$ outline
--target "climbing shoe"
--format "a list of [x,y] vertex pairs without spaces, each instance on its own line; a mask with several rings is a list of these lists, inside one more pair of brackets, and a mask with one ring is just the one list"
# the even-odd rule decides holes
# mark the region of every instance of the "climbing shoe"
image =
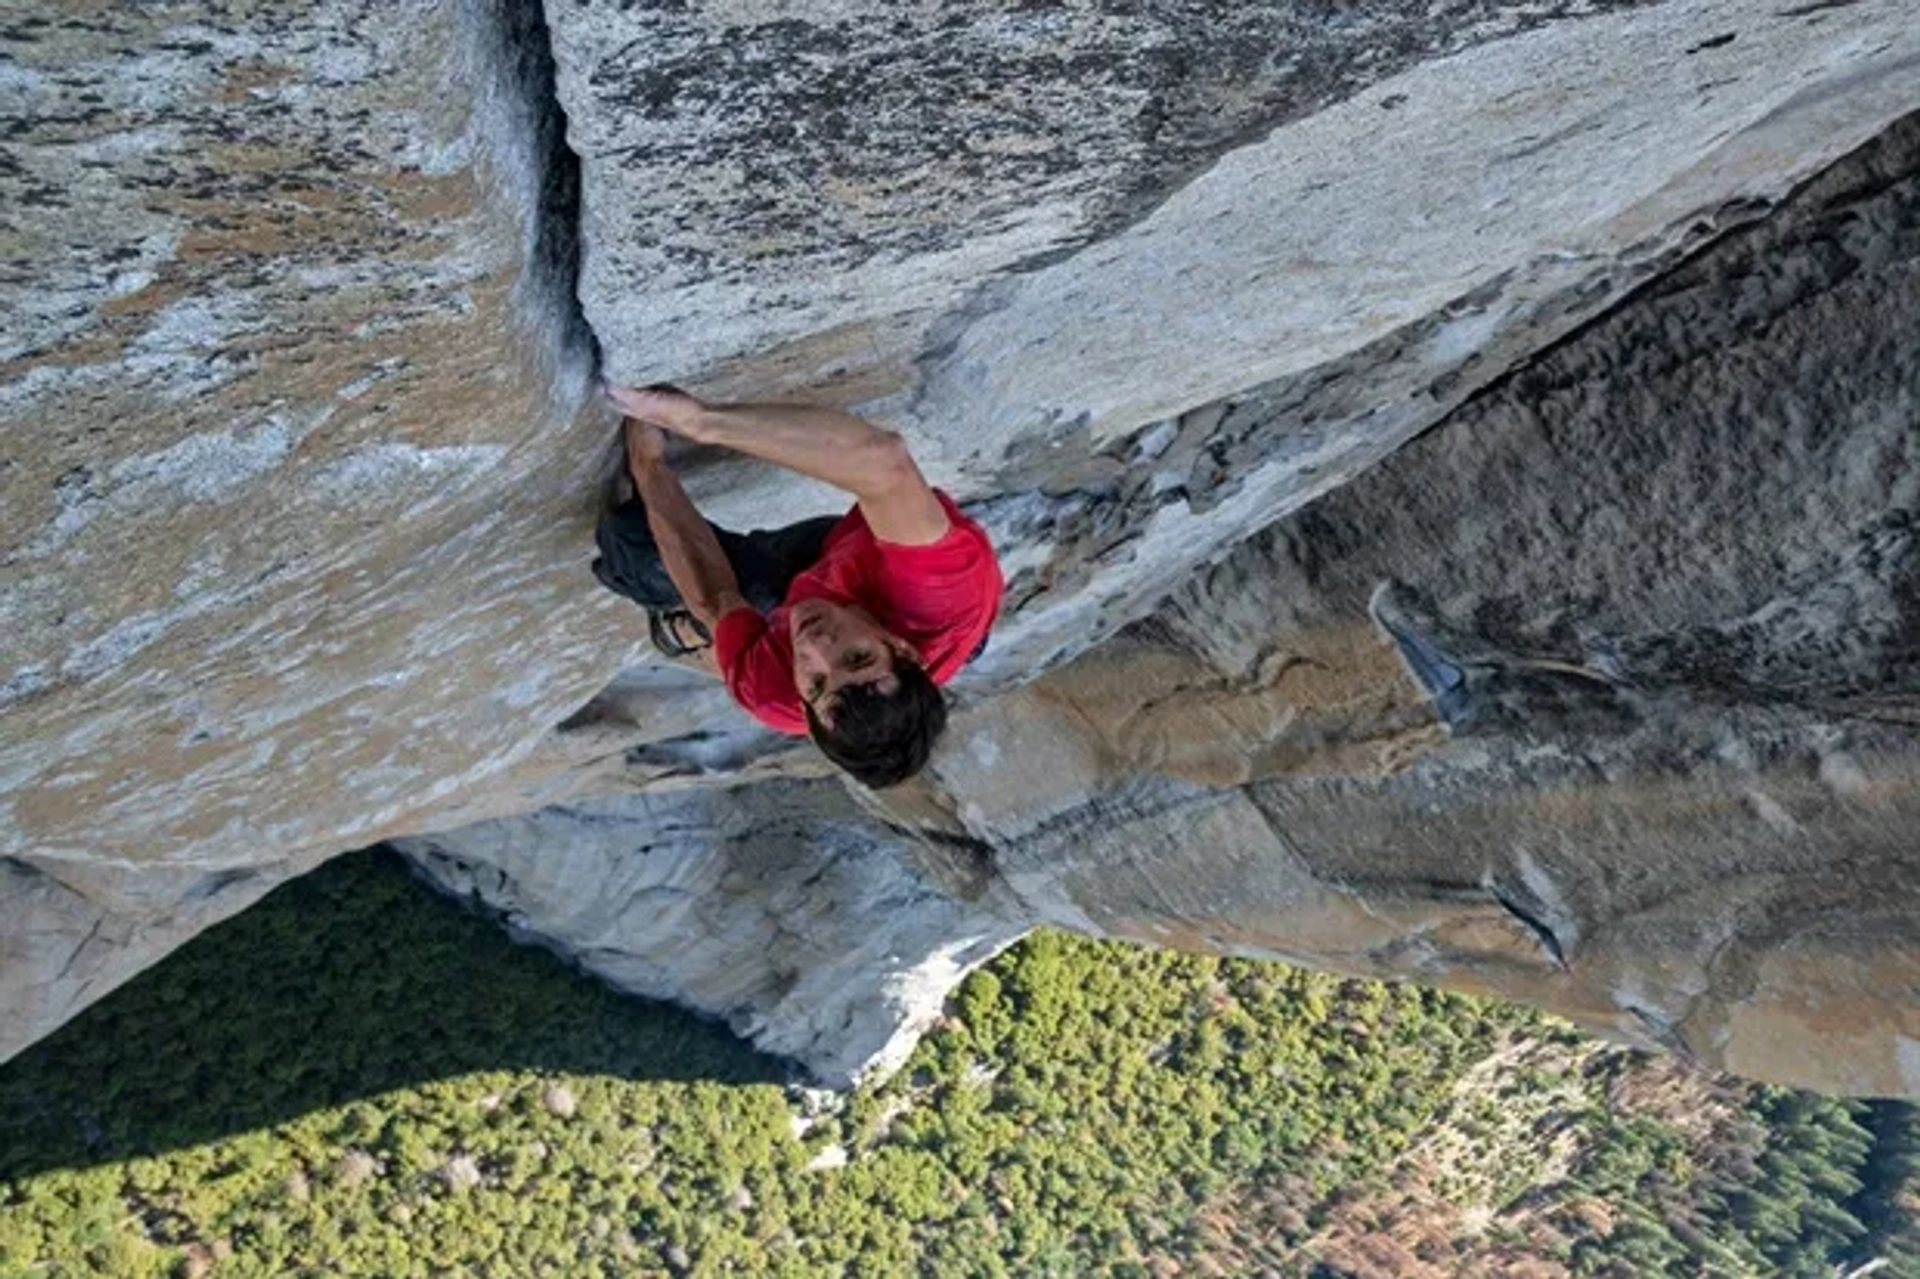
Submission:
[[701,653],[712,646],[712,637],[707,627],[687,609],[662,610],[650,609],[648,615],[650,639],[655,648],[661,655],[675,659],[686,658]]

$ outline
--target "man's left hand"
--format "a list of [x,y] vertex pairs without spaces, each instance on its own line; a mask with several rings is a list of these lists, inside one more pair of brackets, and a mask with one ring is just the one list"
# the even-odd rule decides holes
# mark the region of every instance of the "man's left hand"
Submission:
[[608,385],[605,390],[610,400],[629,417],[679,435],[693,437],[701,414],[705,411],[706,405],[698,399],[675,388],[663,386],[633,388]]

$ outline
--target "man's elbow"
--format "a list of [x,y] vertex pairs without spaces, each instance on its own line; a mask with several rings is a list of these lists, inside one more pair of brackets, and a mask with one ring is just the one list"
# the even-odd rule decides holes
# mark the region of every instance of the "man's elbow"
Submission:
[[871,454],[867,468],[868,473],[867,490],[880,495],[896,493],[924,482],[907,442],[900,434],[875,427],[875,436],[870,446]]

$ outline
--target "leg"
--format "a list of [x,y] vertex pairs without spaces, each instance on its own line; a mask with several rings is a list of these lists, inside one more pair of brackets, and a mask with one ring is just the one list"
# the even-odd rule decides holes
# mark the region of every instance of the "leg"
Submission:
[[648,609],[674,609],[684,606],[680,595],[668,575],[648,523],[646,509],[636,497],[604,512],[596,528],[596,543],[600,553],[591,566],[596,577],[604,586]]
[[[711,634],[685,607],[681,594],[671,581],[651,530],[644,506],[636,496],[604,512],[596,529],[596,541],[602,553],[592,562],[593,573],[603,585],[646,609],[652,643],[663,656],[693,663],[709,673],[718,673],[711,668]],[[710,525],[722,541],[734,535]]]
[[[841,518],[828,515],[775,530],[757,530],[743,535],[710,523],[749,603],[762,612],[770,612],[784,601],[786,591],[797,574],[818,561],[826,535]],[[648,523],[646,508],[637,497],[604,512],[595,531],[600,554],[592,565],[596,577],[604,586],[648,609],[667,611],[685,607],[665,568]]]

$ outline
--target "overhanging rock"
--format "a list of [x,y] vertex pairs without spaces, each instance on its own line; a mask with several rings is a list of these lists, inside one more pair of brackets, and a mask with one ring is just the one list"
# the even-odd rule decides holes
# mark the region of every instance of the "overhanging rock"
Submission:
[[608,420],[576,413],[587,392],[592,348],[571,295],[574,223],[538,24],[523,5],[319,3],[90,6],[9,15],[0,86],[8,159],[0,183],[8,260],[0,352],[0,548],[0,714],[0,1058],[45,1032],[206,925],[325,856],[419,824],[424,810],[498,772],[614,674],[639,638],[584,568]]
[[1110,643],[964,717],[918,802],[950,812],[953,832],[991,846],[997,872],[1036,918],[1094,933],[1450,984],[1543,1005],[1609,1034],[1759,1078],[1855,1094],[1920,1095],[1920,563],[1920,178],[1920,115],[1823,175],[1771,218],[1699,255],[1485,393],[1387,461],[1247,542]]
[[[1799,13],[1735,3],[1687,2],[1590,11],[1468,6],[1441,20],[1365,3],[1337,21],[1221,4],[1201,23],[1184,7],[966,12],[839,6],[821,12],[586,4],[556,11],[558,85],[583,177],[581,298],[616,380],[675,380],[714,395],[795,394],[857,404],[906,433],[935,481],[983,502],[1020,604],[974,677],[994,686],[1029,674],[1146,610],[1168,584],[1427,429],[1490,379],[1771,202],[1919,102],[1920,26],[1908,1]],[[692,482],[722,522],[769,523],[832,509],[831,492],[719,458]],[[899,141],[897,180],[870,182]],[[1041,139],[1051,150],[1003,154],[1016,138]],[[1074,94],[1039,91],[1040,74],[1073,83]],[[1105,59],[1124,30],[1139,56]]]
[[504,912],[509,925],[625,990],[682,1003],[720,1017],[763,1050],[802,1061],[814,1077],[837,1087],[898,1068],[922,1033],[941,1016],[947,994],[960,977],[1022,934],[1024,928],[956,878],[918,860],[906,840],[870,819],[836,781],[780,781],[738,789],[709,788],[564,806],[446,834],[397,841],[396,846],[441,888]]

